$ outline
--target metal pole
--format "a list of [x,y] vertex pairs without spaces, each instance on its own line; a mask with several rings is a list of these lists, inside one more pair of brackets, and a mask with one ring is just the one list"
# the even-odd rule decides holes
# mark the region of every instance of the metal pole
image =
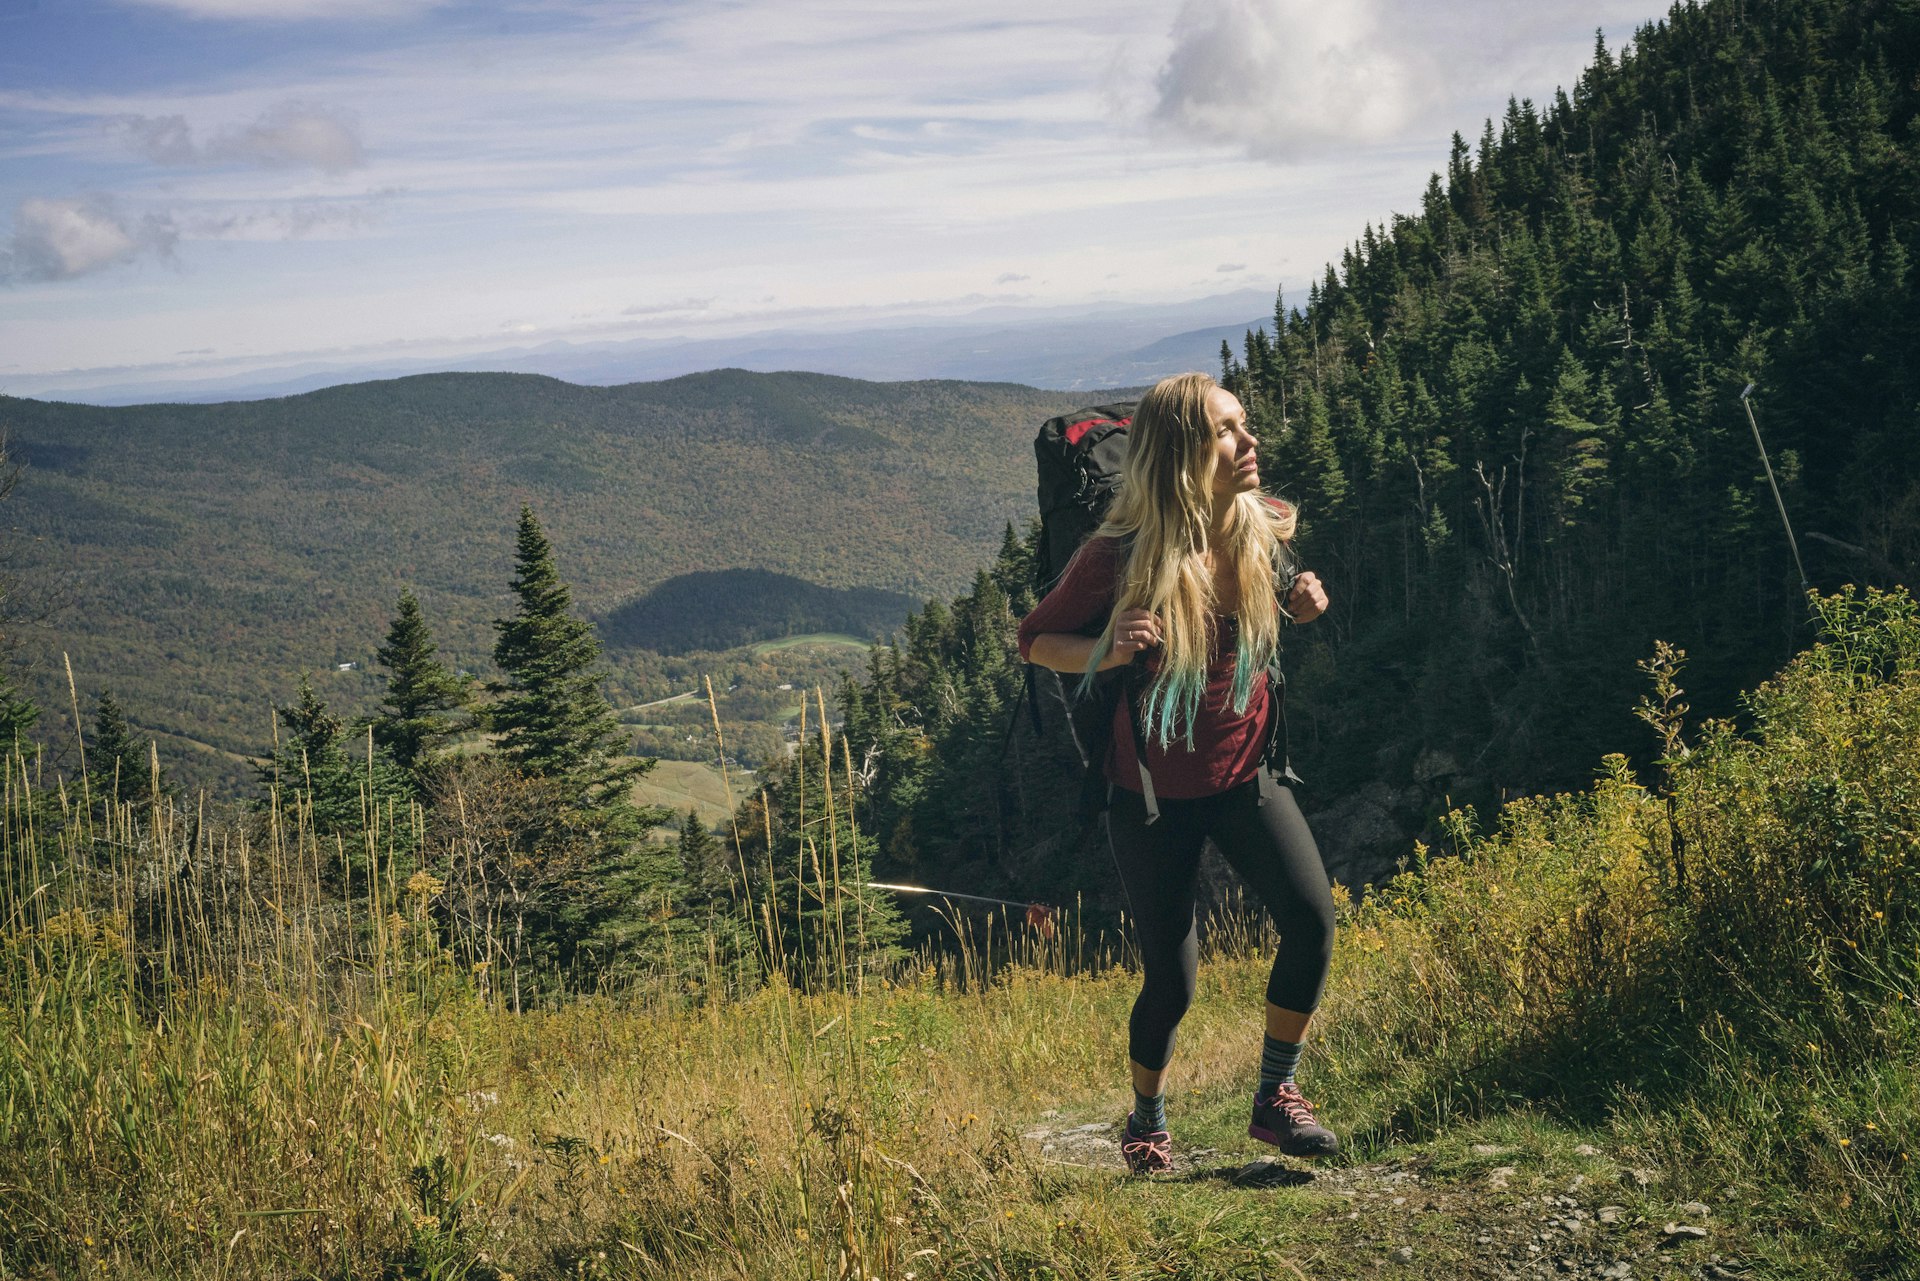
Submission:
[[867,882],[864,887],[903,893],[931,894],[952,899],[964,899],[1018,907],[1025,909],[1038,905],[1028,901],[1017,901],[980,895],[945,891],[908,885]]
[[1800,579],[1801,588],[1804,593],[1812,589],[1802,563],[1796,540],[1759,431],[1749,398],[1756,385],[1748,382],[1740,396],[1740,400],[1747,416],[1769,485],[1781,517]]

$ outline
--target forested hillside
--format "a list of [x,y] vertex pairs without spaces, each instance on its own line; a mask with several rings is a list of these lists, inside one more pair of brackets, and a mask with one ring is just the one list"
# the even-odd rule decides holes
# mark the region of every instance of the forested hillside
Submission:
[[[484,672],[490,621],[502,611],[516,511],[524,500],[538,508],[587,613],[613,616],[615,699],[629,703],[679,690],[649,687],[653,650],[722,649],[766,632],[683,620],[656,644],[619,609],[676,576],[730,569],[760,569],[802,581],[766,602],[780,614],[838,626],[851,616],[787,599],[805,586],[862,591],[852,618],[871,624],[880,590],[918,599],[961,588],[1011,519],[1023,519],[1032,502],[1031,432],[1072,397],[1008,385],[925,382],[883,385],[815,375],[719,371],[656,383],[592,389],[527,375],[448,374],[346,386],[270,402],[104,408],[0,398],[0,423],[28,467],[11,509],[30,546],[23,573],[62,581],[66,606],[37,644],[27,688],[50,716],[69,704],[58,654],[69,650],[82,691],[113,687],[135,724],[249,756],[266,750],[269,703],[287,700],[301,671],[314,671],[335,709],[361,713],[379,696],[370,659],[401,588],[412,587],[453,663]],[[238,763],[170,741],[194,780],[217,776],[194,766]]]
[[[1601,46],[1579,84],[1544,107],[1517,101],[1470,146],[1461,138],[1410,214],[1369,229],[1301,300],[1222,359],[1261,437],[1263,476],[1302,508],[1301,552],[1329,584],[1332,612],[1287,638],[1295,754],[1309,814],[1341,875],[1362,880],[1401,856],[1450,806],[1581,786],[1601,753],[1653,746],[1631,715],[1656,637],[1696,655],[1689,686],[1697,711],[1735,714],[1735,692],[1772,672],[1810,637],[1802,588],[1740,397],[1748,382],[1812,585],[1912,583],[1920,566],[1920,309],[1912,265],[1920,221],[1920,13],[1911,4],[1804,2],[1680,7],[1617,58]],[[1061,873],[1061,790],[1045,768],[1004,769],[997,734],[1019,685],[1009,641],[1024,552],[1012,546],[966,596],[915,619],[906,646],[849,695],[851,732],[873,751],[877,785],[868,795],[886,859],[930,877],[971,869],[1042,894]],[[1086,851],[1079,884],[1109,882],[1104,851]]]

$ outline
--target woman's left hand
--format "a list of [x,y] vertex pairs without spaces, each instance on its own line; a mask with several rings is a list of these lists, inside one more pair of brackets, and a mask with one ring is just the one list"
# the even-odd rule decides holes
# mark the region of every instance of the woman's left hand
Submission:
[[1303,623],[1313,620],[1325,612],[1328,602],[1327,594],[1317,575],[1310,571],[1303,571],[1298,575],[1285,603],[1288,612],[1296,623]]

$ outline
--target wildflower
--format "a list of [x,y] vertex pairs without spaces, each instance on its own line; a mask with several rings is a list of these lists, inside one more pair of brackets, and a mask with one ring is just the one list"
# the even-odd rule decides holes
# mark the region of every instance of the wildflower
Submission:
[[413,1226],[418,1230],[428,1230],[438,1225],[438,1216],[423,1213],[414,1215]]
[[795,1237],[802,1242],[809,1240],[809,1235],[806,1227],[796,1227],[794,1230]]
[[1839,1146],[1844,1147],[1850,1146],[1850,1139],[1842,1137],[1837,1140]]
[[1865,1123],[1865,1128],[1870,1131],[1877,1131],[1877,1125],[1870,1121]]
[[610,1155],[603,1154],[599,1158],[599,1164],[603,1166],[610,1164],[611,1159]]
[[1883,912],[1877,910],[1872,913],[1872,919],[1877,921],[1883,919]]

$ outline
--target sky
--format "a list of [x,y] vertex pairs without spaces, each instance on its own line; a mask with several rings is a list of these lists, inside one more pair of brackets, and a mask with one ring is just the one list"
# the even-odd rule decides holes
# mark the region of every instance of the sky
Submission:
[[1514,96],[1544,102],[1589,62],[1597,28],[1615,51],[1663,8],[1614,0],[1052,0],[488,0],[0,0],[0,393],[20,394],[83,373],[228,373],[297,359],[456,354],[523,344],[882,324],[891,317],[960,315],[983,308],[1172,303],[1255,287],[1299,292],[1370,223],[1412,211],[1456,129],[1470,138]]

